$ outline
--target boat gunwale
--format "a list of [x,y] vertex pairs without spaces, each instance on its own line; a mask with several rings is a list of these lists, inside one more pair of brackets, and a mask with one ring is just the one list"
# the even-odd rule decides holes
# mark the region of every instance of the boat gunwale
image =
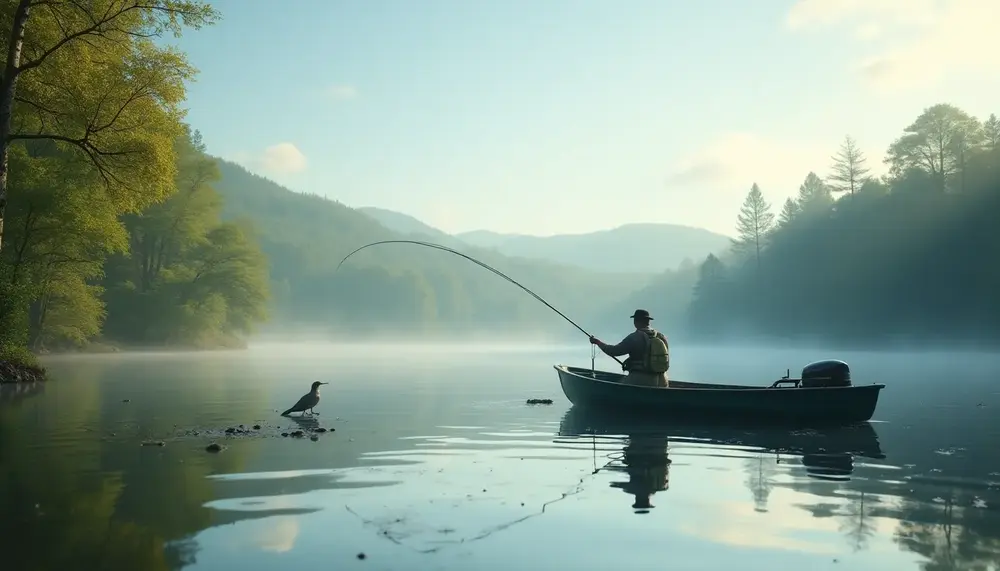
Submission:
[[[865,389],[884,389],[887,385],[880,383],[874,383],[867,385],[855,385],[835,387],[781,387],[742,385],[724,385],[712,386],[708,383],[699,383],[677,380],[677,382],[700,385],[696,387],[682,387],[678,386],[654,387],[638,385],[628,385],[617,382],[583,375],[575,371],[589,371],[588,369],[559,364],[552,366],[559,372],[563,372],[579,379],[595,383],[601,383],[609,385],[626,386],[635,389],[658,391],[662,390],[685,391],[711,391],[715,392],[750,391],[772,391],[776,389],[783,390],[793,389],[797,391],[839,391]],[[625,375],[608,371],[595,370],[593,372],[625,377]]]

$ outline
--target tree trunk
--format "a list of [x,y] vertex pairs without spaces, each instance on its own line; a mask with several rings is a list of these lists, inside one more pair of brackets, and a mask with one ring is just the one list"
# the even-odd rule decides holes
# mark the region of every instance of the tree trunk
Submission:
[[20,0],[14,15],[3,76],[0,80],[0,251],[2,251],[3,241],[5,212],[8,200],[7,194],[8,180],[8,154],[11,124],[15,96],[26,26],[30,11],[30,0]]

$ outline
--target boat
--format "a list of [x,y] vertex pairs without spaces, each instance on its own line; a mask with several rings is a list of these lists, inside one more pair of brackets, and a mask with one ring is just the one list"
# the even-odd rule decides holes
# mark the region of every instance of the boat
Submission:
[[687,382],[671,379],[668,387],[649,387],[624,384],[626,374],[555,364],[563,393],[572,404],[587,408],[624,410],[634,413],[668,415],[672,418],[690,417],[704,420],[719,419],[743,419],[755,421],[819,425],[856,423],[871,420],[884,384],[852,385],[848,364],[839,360],[822,360],[807,365],[798,379],[787,374],[768,386],[753,386]]

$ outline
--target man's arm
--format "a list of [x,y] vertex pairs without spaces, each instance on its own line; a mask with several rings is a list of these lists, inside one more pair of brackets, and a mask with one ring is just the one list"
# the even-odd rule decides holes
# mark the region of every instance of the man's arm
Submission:
[[601,342],[598,343],[599,348],[607,355],[613,357],[617,357],[627,355],[629,354],[634,343],[634,338],[635,332],[624,337],[622,341],[615,345],[611,345]]

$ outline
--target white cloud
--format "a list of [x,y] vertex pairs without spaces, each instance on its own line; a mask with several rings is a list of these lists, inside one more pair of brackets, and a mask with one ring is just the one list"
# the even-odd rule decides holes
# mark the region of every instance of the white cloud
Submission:
[[307,165],[307,160],[305,156],[292,142],[282,142],[266,148],[262,151],[252,153],[243,151],[231,153],[223,156],[228,160],[238,163],[251,170],[275,174],[290,174],[303,171]]
[[344,100],[353,99],[358,96],[358,91],[356,87],[352,85],[335,85],[328,87],[325,91],[326,95],[335,100]]
[[[706,146],[682,158],[675,164],[667,181],[668,187],[694,187],[708,191],[723,204],[729,204],[734,200],[741,200],[754,182],[758,183],[770,202],[777,203],[798,192],[798,188],[810,170],[823,178],[828,174],[841,141],[821,143],[793,140],[775,140],[748,133],[727,133]],[[866,165],[873,175],[884,172],[882,161],[883,153],[876,149],[869,149],[860,143],[866,156]]]
[[293,144],[289,142],[282,142],[268,147],[262,152],[248,161],[252,167],[267,172],[289,174],[299,172],[306,168],[307,162],[305,155]]
[[975,71],[985,74],[1000,72],[1000,51],[995,48],[996,23],[1000,21],[1000,1],[994,0],[798,0],[788,12],[785,23],[790,30],[799,31],[825,26],[852,27],[854,38],[872,45],[871,52],[853,65],[853,71],[874,88],[883,92],[920,87],[940,80],[949,72]]

